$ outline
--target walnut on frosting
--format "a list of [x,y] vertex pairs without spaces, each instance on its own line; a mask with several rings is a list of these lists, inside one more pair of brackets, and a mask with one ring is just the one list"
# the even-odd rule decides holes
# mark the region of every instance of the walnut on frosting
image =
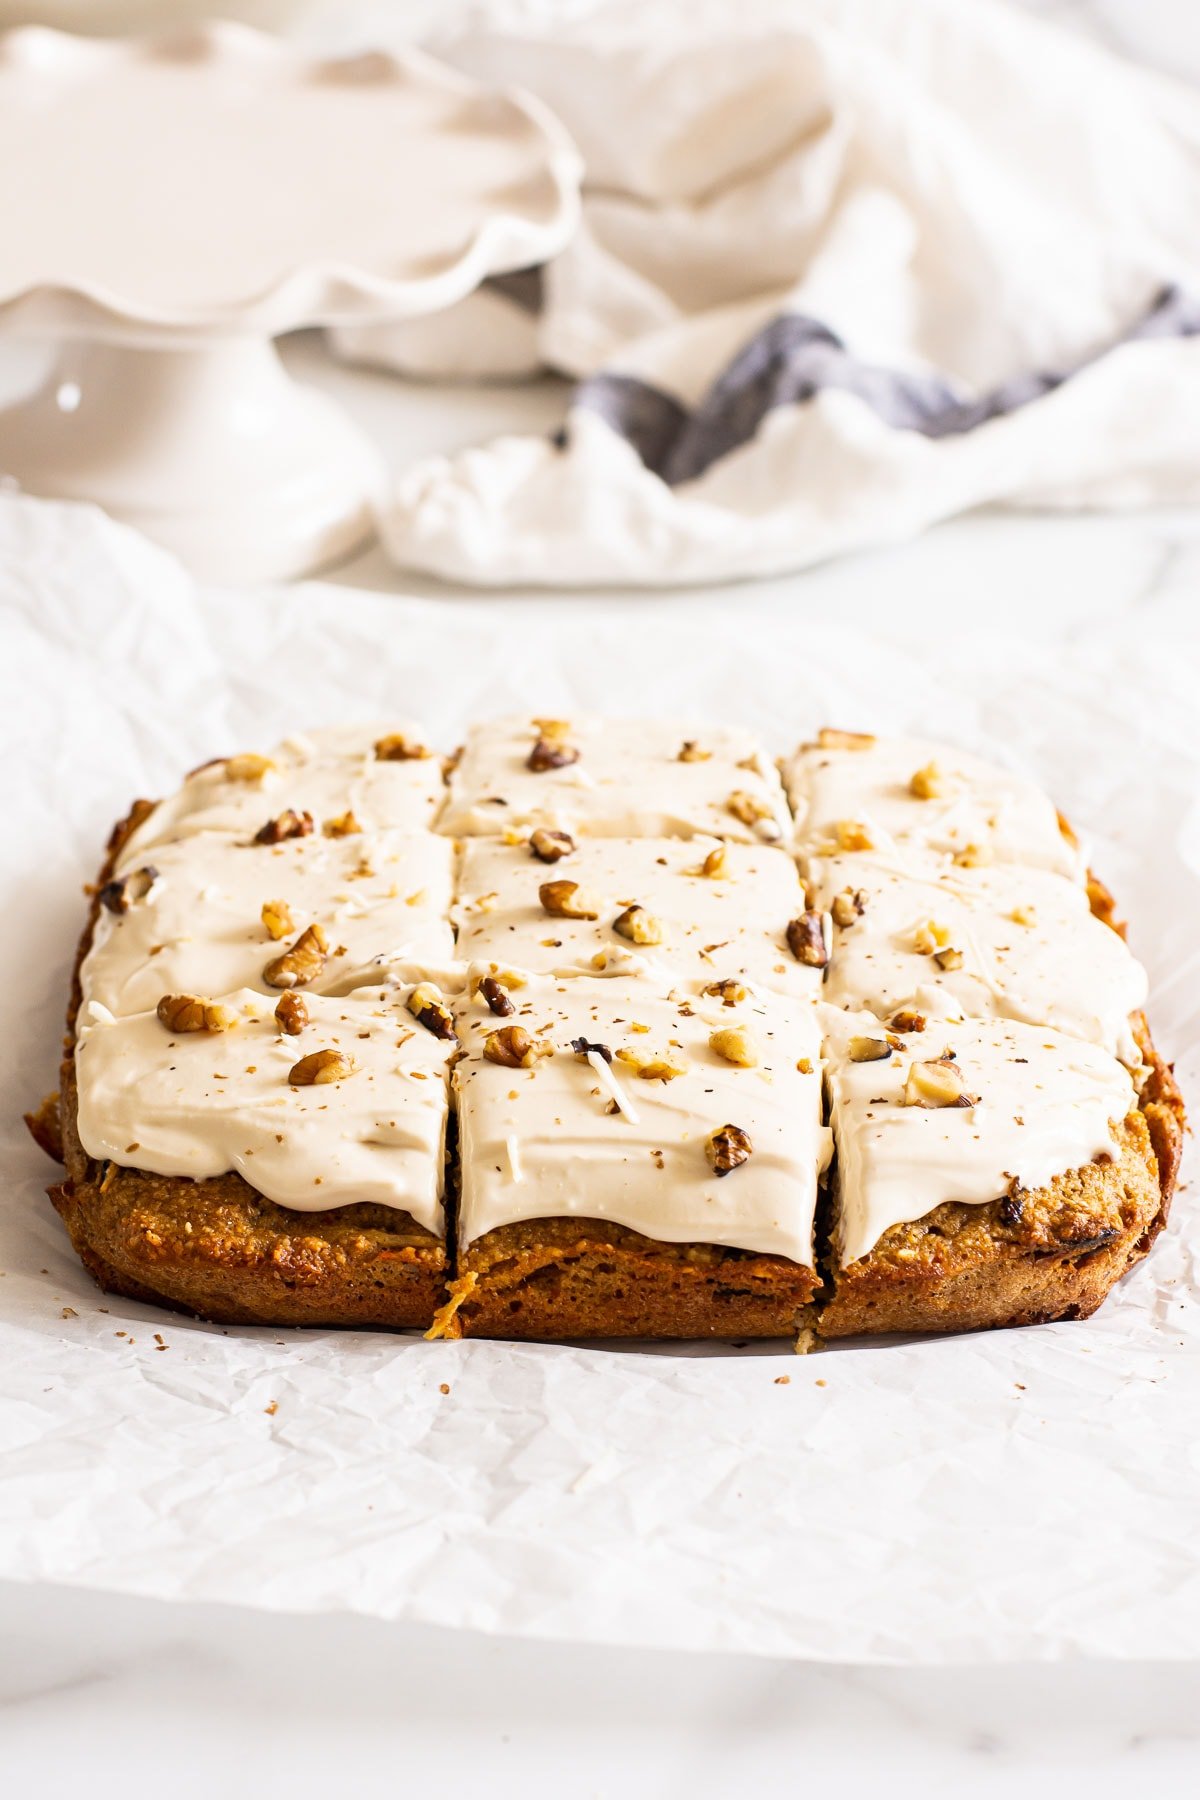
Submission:
[[686,1074],[686,1066],[665,1055],[652,1055],[644,1056],[631,1048],[622,1048],[616,1052],[617,1060],[632,1071],[641,1080],[667,1082]]
[[744,984],[733,978],[723,978],[706,985],[702,990],[704,996],[720,999],[725,1006],[734,1007],[749,998],[749,990]]
[[753,1147],[749,1134],[742,1128],[728,1123],[713,1131],[705,1141],[704,1149],[708,1163],[718,1177],[724,1177],[747,1161],[752,1153]]
[[833,898],[830,908],[834,922],[843,929],[851,927],[866,910],[866,896],[863,890],[847,888]]
[[494,975],[488,975],[480,982],[478,990],[493,1015],[500,1016],[510,1016],[515,1012],[515,1007],[500,981]]
[[309,1013],[302,995],[290,991],[282,994],[276,1006],[274,1014],[275,1020],[281,1031],[287,1035],[299,1035],[309,1023]]
[[309,1053],[294,1065],[289,1072],[288,1083],[293,1086],[323,1085],[347,1079],[356,1072],[357,1066],[350,1056],[338,1049],[326,1048]]
[[532,855],[543,863],[552,864],[573,853],[577,847],[574,839],[567,832],[538,827],[529,835],[528,844]]
[[885,1038],[864,1035],[851,1037],[848,1044],[848,1054],[851,1061],[857,1063],[870,1062],[889,1059],[893,1053],[893,1045]]
[[322,829],[325,836],[337,839],[361,834],[363,828],[351,808],[343,813],[324,821]]
[[905,1008],[896,1012],[889,1021],[890,1028],[894,1031],[903,1034],[919,1033],[925,1031],[927,1022],[926,1016],[917,1010]]
[[954,784],[936,761],[931,761],[914,772],[909,781],[909,792],[915,798],[926,800],[945,798],[953,791]]
[[191,995],[165,995],[158,1002],[156,1010],[157,1017],[167,1030],[180,1034],[201,1032],[213,1034],[226,1032],[237,1024],[238,1015],[232,1008]]
[[599,901],[582,890],[576,882],[560,879],[541,884],[539,888],[539,900],[544,911],[551,916],[579,920],[597,920],[600,915]]
[[580,750],[560,739],[542,734],[536,740],[526,760],[526,766],[533,772],[546,772],[572,765],[580,759]]
[[402,733],[392,733],[378,739],[374,745],[374,754],[377,759],[383,761],[427,760],[432,754],[428,747]]
[[689,763],[710,760],[712,752],[702,749],[696,739],[684,740],[676,760],[683,763]]
[[722,842],[706,855],[698,871],[701,876],[710,879],[728,879],[731,873],[727,846]]
[[952,1060],[939,1059],[930,1061],[914,1061],[910,1066],[903,1095],[903,1105],[927,1108],[944,1108],[948,1107],[969,1108],[978,1104],[978,1097],[967,1092],[962,1072]]
[[458,1042],[453,1017],[437,989],[427,982],[415,986],[407,1000],[407,1010],[424,1028],[437,1038],[445,1041]]
[[663,922],[638,903],[631,903],[612,921],[612,929],[628,941],[640,946],[651,946],[660,945],[665,941],[666,933]]
[[856,853],[869,851],[877,847],[865,822],[849,819],[836,821],[834,829],[837,848],[845,852]]
[[264,901],[261,910],[261,921],[269,936],[276,941],[283,939],[287,934],[295,929],[295,923],[288,903],[280,898]]
[[263,979],[270,986],[276,988],[293,988],[307,985],[321,973],[328,956],[328,944],[321,926],[315,923],[308,926],[297,938],[288,950],[267,964],[263,972]]
[[261,784],[276,765],[271,758],[257,753],[243,753],[227,759],[224,766],[226,775],[230,779],[243,782]]
[[312,815],[307,811],[298,812],[292,809],[287,809],[272,819],[268,819],[255,835],[254,842],[261,845],[272,845],[295,838],[305,837],[313,832],[314,822]]
[[482,1051],[485,1058],[501,1066],[514,1069],[529,1069],[538,1061],[554,1054],[554,1044],[545,1039],[537,1037],[521,1026],[507,1026],[486,1034]]
[[782,834],[772,808],[766,800],[740,788],[731,793],[726,800],[726,810],[742,823],[754,829],[757,835],[765,842],[776,842]]
[[145,898],[158,878],[158,871],[153,865],[147,864],[123,877],[111,880],[100,888],[98,896],[100,903],[108,910],[116,914],[126,913],[131,904]]
[[838,750],[861,751],[870,748],[876,742],[875,735],[823,727],[818,732],[817,744],[820,749],[827,750],[834,749]]
[[726,1061],[739,1067],[756,1067],[761,1060],[756,1040],[749,1028],[743,1024],[716,1029],[710,1034],[709,1043],[712,1050]]
[[824,914],[811,908],[789,922],[785,934],[789,949],[797,961],[809,967],[824,968],[829,961],[829,953]]

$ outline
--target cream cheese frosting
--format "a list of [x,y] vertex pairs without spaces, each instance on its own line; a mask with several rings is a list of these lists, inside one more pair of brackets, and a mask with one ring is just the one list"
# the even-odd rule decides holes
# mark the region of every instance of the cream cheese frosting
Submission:
[[1042,867],[1070,879],[1083,880],[1083,864],[1079,850],[1065,837],[1050,799],[1026,778],[961,750],[919,738],[867,738],[856,748],[808,744],[785,765],[785,781],[796,817],[796,840],[807,868],[816,868],[816,858],[837,850],[878,852],[918,875],[931,872],[957,857],[971,863],[1000,862]]
[[[828,1155],[828,1133],[822,1125],[816,1003],[756,993],[735,1006],[644,985],[584,978],[558,982],[535,978],[508,990],[514,1013],[495,1017],[480,994],[456,1007],[464,1055],[455,1068],[462,1169],[458,1240],[466,1245],[503,1224],[563,1216],[609,1220],[661,1241],[718,1244],[783,1256],[811,1267],[817,1179]],[[488,1035],[515,1024],[554,1047],[526,1068],[504,1066],[484,1054]],[[705,1154],[706,1138],[727,1123],[747,1133],[752,1147],[743,1164],[717,1177]],[[736,1066],[710,1046],[712,1032],[744,1026],[754,1066]],[[671,1078],[645,1078],[636,1071],[658,1065],[679,1071]]]
[[316,832],[350,812],[360,828],[418,830],[431,824],[444,798],[441,760],[429,751],[427,740],[416,727],[380,722],[375,724],[338,726],[292,736],[266,754],[250,753],[215,760],[192,772],[173,796],[160,802],[128,839],[117,862],[118,873],[141,864],[154,847],[199,832],[225,832],[250,839],[270,821],[288,812],[310,814]]
[[[499,959],[536,972],[560,975],[631,975],[668,984],[738,978],[789,994],[816,994],[820,987],[821,969],[800,963],[787,944],[787,927],[806,907],[795,864],[785,852],[767,847],[720,843],[714,839],[580,838],[570,852],[547,865],[524,843],[512,846],[495,839],[470,839],[464,844],[455,909],[459,954],[464,960]],[[570,881],[577,891],[563,902],[571,909],[597,912],[595,919],[569,917],[547,909],[539,890]],[[639,905],[648,923],[630,925],[625,911]]]
[[333,838],[314,835],[267,846],[207,831],[153,849],[153,863],[140,865],[100,908],[91,948],[81,971],[82,994],[117,1015],[153,1009],[164,993],[216,994],[242,987],[264,987],[264,969],[307,925],[320,924],[329,945],[328,959],[304,992],[340,994],[379,982],[384,973],[411,967],[449,973],[456,953],[448,913],[452,894],[453,846],[435,834],[388,831]]
[[625,837],[689,837],[703,833],[742,842],[783,843],[790,833],[790,820],[777,772],[752,734],[736,728],[649,720],[636,721],[575,717],[568,720],[513,718],[483,724],[472,729],[450,781],[450,798],[438,828],[458,837],[520,833],[539,826],[585,835]]
[[810,882],[823,908],[835,907],[832,950],[822,997],[846,1009],[867,1008],[886,1020],[904,1008],[934,1017],[1008,1017],[1092,1041],[1135,1068],[1141,1061],[1129,1017],[1144,1005],[1148,986],[1145,971],[1116,932],[1093,916],[1083,887],[1040,869],[998,864],[988,868],[949,868],[922,881],[867,853],[814,859]]
[[[887,1046],[889,1035],[872,1013],[847,1014],[822,1004],[826,1074],[837,1163],[835,1240],[842,1267],[868,1254],[891,1226],[921,1218],[947,1201],[981,1205],[1005,1196],[1015,1183],[1032,1190],[1115,1150],[1113,1129],[1137,1103],[1129,1072],[1102,1048],[1040,1027],[1009,1021],[940,1022],[920,1034],[894,1035],[897,1047],[880,1060],[856,1060],[867,1040]],[[912,1065],[952,1053],[970,1105],[904,1104]]]
[[[239,1022],[218,1033],[171,1031],[150,1011],[115,1020],[93,1001],[80,1016],[76,1044],[80,1139],[88,1156],[169,1176],[202,1179],[234,1171],[275,1203],[306,1213],[353,1203],[375,1203],[407,1212],[420,1224],[441,1235],[444,1147],[448,1111],[447,1064],[454,1046],[419,1025],[408,1010],[406,990],[360,990],[351,998],[305,996],[309,1022],[297,1036],[282,1034],[274,1016],[275,999],[246,989],[220,997]],[[340,1051],[354,1066],[342,1079],[301,1086],[293,1076],[303,1058],[324,1050]]]

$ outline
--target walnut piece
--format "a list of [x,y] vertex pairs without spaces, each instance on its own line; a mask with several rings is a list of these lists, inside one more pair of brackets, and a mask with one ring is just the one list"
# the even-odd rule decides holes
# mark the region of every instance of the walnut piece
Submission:
[[544,911],[551,916],[580,920],[597,920],[600,913],[599,902],[581,889],[576,882],[561,879],[541,884],[539,888],[539,899]]
[[357,1067],[352,1058],[340,1050],[329,1048],[310,1052],[291,1068],[288,1077],[289,1084],[295,1086],[322,1085],[343,1080],[355,1073]]
[[913,797],[924,800],[944,798],[953,791],[954,784],[935,760],[930,762],[914,772],[909,782],[909,792]]
[[158,870],[152,865],[147,864],[123,877],[112,880],[102,886],[98,896],[100,903],[108,910],[117,914],[125,914],[131,904],[145,898],[158,878]]
[[554,1053],[554,1045],[549,1041],[535,1036],[521,1026],[507,1026],[486,1034],[483,1050],[485,1058],[504,1067],[526,1069],[532,1067],[537,1061]]
[[700,762],[711,759],[712,752],[700,748],[697,740],[685,740],[682,745],[677,757],[678,761],[684,763]]
[[849,1058],[854,1064],[889,1059],[893,1053],[893,1047],[886,1039],[867,1036],[855,1036],[850,1039],[848,1045]]
[[666,1056],[651,1055],[644,1058],[639,1052],[629,1048],[622,1048],[615,1053],[617,1060],[632,1071],[640,1079],[666,1082],[686,1074],[686,1066]]
[[410,739],[405,733],[391,733],[377,740],[374,745],[374,755],[378,760],[391,761],[425,760],[432,756],[429,748],[417,741]]
[[833,898],[830,908],[834,922],[840,927],[847,928],[853,925],[866,910],[866,897],[864,891],[847,888]]
[[268,757],[253,753],[244,753],[227,759],[224,766],[226,775],[229,779],[250,783],[261,783],[277,765]]
[[500,982],[493,976],[487,976],[481,981],[478,991],[482,996],[492,1014],[498,1016],[511,1016],[515,1010],[514,1005]]
[[717,1177],[723,1177],[746,1162],[752,1153],[753,1147],[749,1135],[744,1129],[732,1124],[726,1124],[711,1132],[704,1145],[706,1158]]
[[756,1067],[760,1061],[758,1046],[753,1034],[746,1025],[735,1025],[713,1030],[709,1038],[710,1048],[725,1060],[737,1066],[746,1067]]
[[159,1000],[156,1011],[159,1021],[170,1031],[177,1033],[223,1033],[233,1028],[238,1023],[238,1015],[232,1008],[191,995],[165,995]]
[[927,919],[917,926],[913,935],[913,947],[918,953],[931,956],[949,945],[951,936],[949,928],[934,919]]
[[571,728],[569,721],[553,718],[534,717],[530,722],[535,734],[552,742],[563,742],[569,737]]
[[625,908],[612,922],[612,928],[618,935],[639,946],[661,945],[665,941],[666,933],[663,922],[639,904],[635,903]]
[[725,1006],[735,1006],[748,999],[749,991],[744,984],[732,978],[724,978],[708,984],[702,990],[703,995],[707,997],[719,998]]
[[742,823],[753,828],[757,836],[765,842],[777,842],[782,834],[772,808],[767,801],[744,790],[735,790],[726,800],[726,810]]
[[254,843],[264,845],[271,845],[295,838],[304,837],[312,833],[315,824],[309,811],[298,812],[288,809],[264,824],[255,835]]
[[528,841],[531,854],[543,863],[552,864],[573,853],[577,847],[574,839],[566,832],[539,827],[530,834]]
[[322,828],[325,836],[337,839],[360,834],[363,829],[353,811],[349,809],[342,814],[326,820]]
[[855,751],[865,750],[876,743],[875,735],[822,727],[818,733],[817,744],[820,749],[828,750],[833,749]]
[[874,849],[875,845],[868,828],[863,822],[855,820],[839,820],[834,827],[838,849],[845,852],[864,852]]
[[903,1096],[903,1105],[928,1108],[972,1107],[978,1103],[978,1097],[967,1093],[962,1073],[952,1061],[937,1060],[933,1061],[915,1061],[910,1065]]
[[707,854],[699,870],[699,874],[710,879],[728,879],[731,873],[727,848],[723,842]]
[[275,1008],[274,1017],[281,1031],[287,1035],[299,1035],[309,1023],[308,1009],[302,996],[293,992],[285,992],[280,998]]
[[963,966],[964,958],[961,950],[953,946],[948,946],[933,952],[933,960],[941,970],[949,972],[955,970]]
[[328,946],[325,935],[319,924],[313,923],[302,932],[288,950],[267,964],[263,972],[263,978],[269,986],[280,989],[306,986],[320,974],[327,958]]
[[563,741],[542,735],[537,738],[526,760],[526,765],[532,772],[544,772],[572,765],[580,759],[580,750]]
[[296,928],[288,903],[282,899],[266,900],[261,907],[261,920],[270,937],[275,941],[279,941]]
[[415,986],[407,1000],[407,1010],[423,1027],[440,1040],[458,1042],[453,1016],[436,987],[426,982]]
[[889,1023],[891,1030],[904,1034],[924,1032],[927,1022],[925,1015],[913,1009],[901,1009],[894,1014]]
[[824,968],[828,962],[829,954],[824,915],[819,910],[811,909],[790,921],[786,929],[786,939],[789,948],[797,961],[809,967]]

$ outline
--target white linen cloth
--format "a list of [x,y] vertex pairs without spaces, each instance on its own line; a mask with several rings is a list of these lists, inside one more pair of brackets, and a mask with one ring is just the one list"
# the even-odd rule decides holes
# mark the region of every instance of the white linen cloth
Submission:
[[990,0],[600,0],[574,5],[488,0],[431,47],[475,77],[530,88],[555,110],[581,146],[587,169],[582,225],[570,247],[542,273],[540,311],[510,299],[502,281],[434,320],[338,335],[341,351],[416,372],[513,373],[546,365],[578,378],[560,442],[515,436],[404,471],[383,512],[383,537],[396,562],[471,583],[677,583],[771,573],[901,537],[979,503],[1123,506],[1200,498],[1200,107],[1195,93]]

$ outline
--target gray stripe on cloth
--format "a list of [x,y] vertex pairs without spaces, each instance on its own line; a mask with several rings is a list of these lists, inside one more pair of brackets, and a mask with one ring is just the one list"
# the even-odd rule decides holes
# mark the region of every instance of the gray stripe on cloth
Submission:
[[1018,374],[977,398],[964,400],[942,376],[882,369],[857,360],[828,326],[802,315],[784,315],[770,322],[734,358],[692,411],[652,384],[620,373],[599,373],[576,388],[571,404],[593,411],[634,446],[644,464],[672,487],[697,478],[721,457],[752,440],[768,413],[781,405],[799,405],[827,389],[853,393],[890,427],[937,439],[961,435],[1048,394],[1113,348],[1136,339],[1200,336],[1200,303],[1175,286],[1162,289],[1146,313],[1111,345],[1066,370]]

